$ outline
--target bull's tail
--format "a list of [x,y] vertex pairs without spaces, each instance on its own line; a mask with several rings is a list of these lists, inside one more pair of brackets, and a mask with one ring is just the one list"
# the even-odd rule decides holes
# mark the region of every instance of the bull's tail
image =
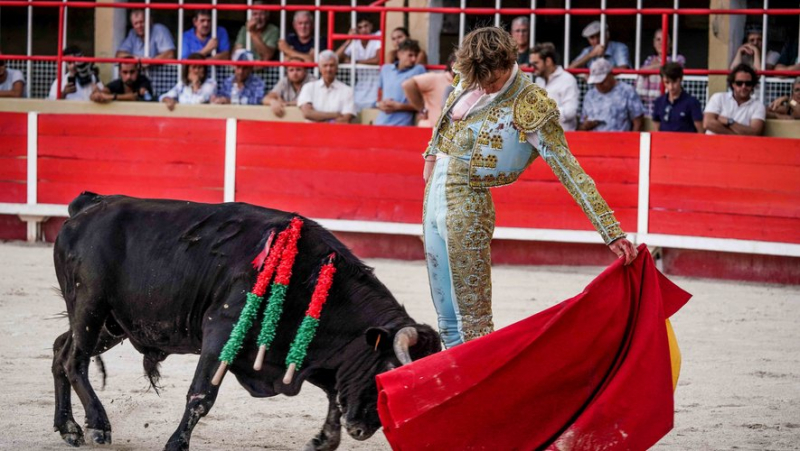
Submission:
[[98,202],[102,196],[92,192],[84,191],[72,201],[69,205],[68,210],[70,218],[75,216],[89,206],[94,204]]
[[149,381],[152,388],[153,388],[157,395],[160,395],[160,391],[163,387],[159,383],[161,375],[160,374],[160,363],[165,358],[161,354],[156,352],[156,353],[144,353],[143,364],[145,374]]

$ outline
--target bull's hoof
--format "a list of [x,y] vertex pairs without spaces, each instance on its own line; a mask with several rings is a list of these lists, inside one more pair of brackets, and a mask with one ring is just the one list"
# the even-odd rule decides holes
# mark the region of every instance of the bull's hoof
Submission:
[[62,425],[55,428],[57,432],[59,432],[63,440],[69,445],[73,447],[78,447],[85,444],[83,431],[78,424],[73,421],[67,421]]
[[340,443],[340,436],[330,437],[324,433],[320,433],[314,438],[306,443],[302,450],[303,451],[333,451],[337,449]]
[[112,435],[110,430],[106,430],[106,431],[98,429],[86,428],[86,434],[93,443],[101,445],[108,444],[112,444]]

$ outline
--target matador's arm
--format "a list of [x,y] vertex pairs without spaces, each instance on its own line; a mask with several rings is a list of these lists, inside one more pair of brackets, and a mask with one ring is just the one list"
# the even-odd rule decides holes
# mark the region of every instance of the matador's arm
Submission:
[[551,120],[538,131],[538,153],[550,167],[566,189],[582,209],[606,244],[626,236],[608,205],[598,191],[592,178],[586,174],[570,151],[565,139],[563,130],[556,119]]
[[608,205],[597,190],[594,181],[586,174],[570,151],[558,119],[558,110],[554,101],[548,97],[545,91],[534,84],[526,88],[516,100],[514,106],[514,125],[521,133],[521,139],[527,139],[537,149],[539,154],[550,167],[566,189],[582,209],[607,244],[626,236]]

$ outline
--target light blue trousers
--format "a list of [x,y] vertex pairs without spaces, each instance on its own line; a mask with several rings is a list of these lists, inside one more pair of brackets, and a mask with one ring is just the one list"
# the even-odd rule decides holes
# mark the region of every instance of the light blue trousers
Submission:
[[456,300],[456,296],[452,281],[447,245],[447,203],[445,193],[449,158],[442,158],[437,161],[432,175],[427,187],[423,224],[426,259],[433,303],[438,315],[438,329],[445,347],[450,348],[459,344],[463,343],[461,324],[462,320]]

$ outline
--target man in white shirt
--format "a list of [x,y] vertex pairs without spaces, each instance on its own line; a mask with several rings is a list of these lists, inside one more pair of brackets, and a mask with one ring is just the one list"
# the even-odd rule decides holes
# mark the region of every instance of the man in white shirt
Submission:
[[560,114],[559,121],[564,131],[574,131],[577,127],[577,116],[579,101],[579,91],[577,82],[574,76],[564,70],[562,66],[558,65],[559,56],[552,43],[543,43],[535,46],[532,50],[530,56],[530,62],[535,78],[536,84],[545,89],[549,97],[556,101]]
[[[78,63],[74,62],[68,62],[66,70],[62,76],[61,87],[62,91],[59,99],[83,101],[91,101],[92,92],[96,89],[103,90],[103,85],[96,76],[93,69],[93,64],[82,62]],[[82,57],[84,53],[76,46],[69,46],[63,51],[64,56],[69,56]],[[48,97],[49,100],[56,100],[57,80],[54,80],[51,86]]]
[[297,99],[297,103],[306,120],[313,122],[348,123],[355,114],[355,107],[353,97],[353,89],[336,79],[338,67],[338,56],[332,51],[326,50],[320,53],[319,59],[320,79],[304,85]]
[[[377,99],[379,84],[379,70],[378,65],[380,61],[381,40],[369,40],[360,39],[345,41],[336,51],[340,61],[344,63],[354,62],[360,65],[374,65],[376,68],[356,68],[356,80],[353,86],[355,103],[358,111],[362,109],[374,107]],[[368,18],[358,18],[357,29],[350,30],[350,34],[380,36],[379,32],[373,33],[373,25]]]
[[757,75],[753,68],[746,64],[739,64],[730,73],[727,80],[731,91],[713,94],[705,108],[703,124],[707,134],[747,135],[758,136],[762,134],[764,128],[766,113],[766,107],[751,96],[757,83]]
[[0,98],[21,98],[25,96],[24,89],[25,82],[22,72],[18,70],[7,68],[5,60],[0,59]]

